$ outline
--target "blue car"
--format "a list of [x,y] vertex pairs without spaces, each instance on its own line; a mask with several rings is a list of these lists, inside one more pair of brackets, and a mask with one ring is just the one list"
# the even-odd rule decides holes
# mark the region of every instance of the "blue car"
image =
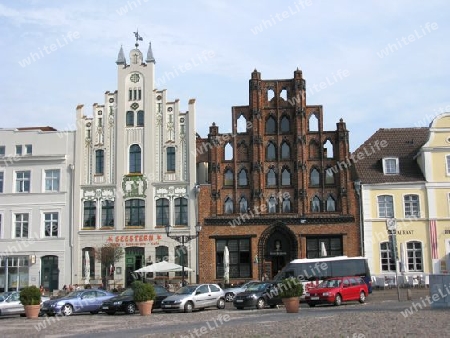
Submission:
[[61,298],[45,301],[41,307],[41,313],[44,315],[60,315],[69,316],[75,313],[89,312],[94,315],[100,311],[103,302],[117,295],[103,290],[91,289],[86,290],[74,291]]

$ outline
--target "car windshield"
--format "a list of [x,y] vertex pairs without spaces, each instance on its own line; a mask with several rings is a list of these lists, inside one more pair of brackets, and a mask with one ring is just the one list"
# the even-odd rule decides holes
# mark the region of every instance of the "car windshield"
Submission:
[[328,288],[339,287],[341,283],[341,280],[328,280],[324,281],[317,286],[320,288]]
[[176,294],[191,294],[196,290],[197,286],[193,286],[192,285],[188,286],[185,286],[176,291]]
[[267,285],[265,284],[259,284],[253,283],[255,284],[250,284],[246,289],[247,292],[255,292],[264,291],[266,289]]
[[133,289],[126,289],[120,293],[120,296],[133,296],[134,294],[134,293]]

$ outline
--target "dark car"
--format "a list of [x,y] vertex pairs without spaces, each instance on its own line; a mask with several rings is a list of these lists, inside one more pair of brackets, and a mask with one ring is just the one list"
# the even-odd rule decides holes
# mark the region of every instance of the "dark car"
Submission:
[[273,282],[256,282],[249,285],[244,292],[242,292],[236,295],[233,301],[233,305],[238,309],[243,309],[247,307],[262,309],[269,305],[272,308],[282,304],[282,300],[278,293],[277,283]]
[[[130,288],[125,290],[117,296],[110,299],[102,303],[101,311],[111,315],[115,314],[117,312],[124,312],[128,314],[134,314],[136,311],[136,305],[134,301],[134,291]],[[153,285],[156,293],[156,297],[153,304],[153,309],[157,309],[161,308],[161,304],[162,300],[174,293],[167,291],[164,287],[157,285]]]
[[314,288],[309,289],[305,294],[305,302],[311,307],[320,304],[333,304],[337,306],[341,305],[342,302],[347,301],[359,301],[360,303],[364,303],[368,294],[368,287],[362,277],[348,276],[350,277],[339,277],[327,279]]
[[84,290],[74,291],[63,297],[43,302],[41,308],[41,313],[45,315],[61,315],[68,316],[74,313],[90,312],[92,314],[96,314],[99,312],[103,302],[115,296],[114,294],[103,290],[95,289],[86,289]]

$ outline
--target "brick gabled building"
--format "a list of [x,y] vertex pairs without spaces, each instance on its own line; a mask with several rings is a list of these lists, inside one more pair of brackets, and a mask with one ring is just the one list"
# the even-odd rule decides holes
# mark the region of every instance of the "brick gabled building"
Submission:
[[230,250],[230,283],[261,278],[265,273],[271,279],[286,264],[293,259],[318,257],[325,254],[324,247],[328,256],[346,255],[355,256],[360,254],[360,239],[358,202],[350,172],[349,133],[342,119],[336,124],[336,131],[323,131],[323,110],[321,105],[306,105],[306,86],[301,71],[297,69],[292,79],[276,80],[262,80],[260,72],[254,71],[249,82],[249,105],[232,107],[232,133],[219,133],[219,127],[213,123],[206,138],[197,137],[197,178],[201,188],[199,199],[199,220],[203,226],[199,241],[199,265],[200,281],[223,281],[224,268],[223,263],[225,245]]

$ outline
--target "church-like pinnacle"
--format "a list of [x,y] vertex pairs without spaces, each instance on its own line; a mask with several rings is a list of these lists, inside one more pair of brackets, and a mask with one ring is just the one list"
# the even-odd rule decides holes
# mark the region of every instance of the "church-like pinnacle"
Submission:
[[121,46],[116,63],[118,65],[125,65],[126,63],[125,55],[124,54],[123,47]]
[[149,44],[147,55],[146,62],[148,63],[152,63],[150,62],[156,63],[155,58],[154,58],[151,46],[151,41]]

